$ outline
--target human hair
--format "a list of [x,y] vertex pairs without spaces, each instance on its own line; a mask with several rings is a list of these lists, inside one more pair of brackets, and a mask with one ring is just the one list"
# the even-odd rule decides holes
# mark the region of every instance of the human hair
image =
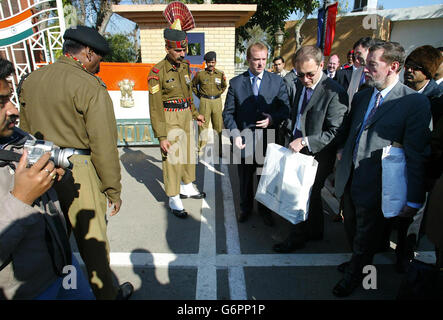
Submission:
[[321,49],[313,45],[308,45],[300,48],[295,54],[293,58],[293,61],[294,65],[298,62],[302,62],[307,61],[311,59],[313,59],[317,65],[320,65],[324,58]]
[[253,42],[247,49],[247,59],[248,61],[251,57],[251,52],[253,48],[257,50],[261,51],[265,50],[268,51],[268,48],[264,43],[260,42]]
[[66,39],[63,44],[63,54],[67,54],[65,53],[72,54],[76,54],[80,52],[81,50],[85,48],[85,45],[82,44],[74,40],[70,39]]
[[406,55],[403,47],[397,42],[379,42],[372,45],[369,49],[369,53],[382,49],[384,50],[381,57],[386,63],[390,64],[396,61],[399,63],[399,67],[397,71],[398,73],[404,65]]
[[9,77],[11,75],[15,73],[15,70],[13,64],[8,60],[1,58],[0,59],[0,79],[5,79]]
[[284,62],[285,64],[285,61],[283,57],[282,56],[278,56],[273,59],[273,63],[274,63],[278,60],[281,60],[283,64]]
[[338,58],[338,62],[340,62],[340,56],[339,58],[338,54],[334,53],[335,54],[331,54],[329,58],[329,60],[334,56],[336,56]]
[[357,46],[361,45],[364,48],[368,49],[372,46],[376,44],[384,41],[380,39],[368,37],[363,37],[356,41],[353,46],[353,50],[355,50]]

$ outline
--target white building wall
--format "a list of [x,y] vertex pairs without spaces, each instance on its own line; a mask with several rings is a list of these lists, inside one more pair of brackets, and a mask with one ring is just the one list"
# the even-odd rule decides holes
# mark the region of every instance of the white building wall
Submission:
[[392,28],[390,41],[399,42],[405,49],[407,54],[408,54],[417,47],[424,45],[431,45],[435,47],[443,46],[443,39],[442,35],[443,25],[443,17],[438,19],[417,20],[405,21],[392,21],[391,24]]

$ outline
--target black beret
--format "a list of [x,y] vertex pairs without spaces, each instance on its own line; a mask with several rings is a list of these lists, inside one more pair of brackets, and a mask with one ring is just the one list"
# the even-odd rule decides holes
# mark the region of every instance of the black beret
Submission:
[[179,30],[172,29],[168,28],[167,28],[165,29],[164,30],[164,37],[166,40],[175,41],[181,41],[186,39],[186,32]]
[[84,26],[78,25],[80,26],[73,27],[66,30],[63,37],[66,41],[68,39],[76,41],[84,45],[89,47],[101,55],[104,56],[110,53],[111,50],[105,38],[96,30],[92,28]]
[[204,57],[205,62],[206,61],[209,61],[216,60],[216,52],[212,51],[208,52],[207,52]]

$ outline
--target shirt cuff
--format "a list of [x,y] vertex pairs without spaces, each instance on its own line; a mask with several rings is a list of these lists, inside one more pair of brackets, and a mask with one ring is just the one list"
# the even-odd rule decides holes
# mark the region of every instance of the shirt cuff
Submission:
[[309,144],[309,140],[308,137],[305,137],[303,138],[306,143],[306,145],[308,148],[309,152],[312,152]]
[[413,208],[420,209],[423,205],[424,204],[409,202],[407,202],[407,204],[408,206]]

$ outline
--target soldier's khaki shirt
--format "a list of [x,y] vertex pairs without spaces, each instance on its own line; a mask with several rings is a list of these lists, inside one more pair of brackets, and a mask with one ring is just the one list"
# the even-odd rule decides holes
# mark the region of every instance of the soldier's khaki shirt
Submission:
[[192,84],[193,84],[192,88],[195,95],[199,97],[202,95],[213,96],[221,95],[225,90],[227,88],[227,84],[226,77],[223,71],[216,69],[212,72],[206,69],[197,73],[193,79]]
[[199,114],[194,105],[192,95],[192,83],[189,63],[186,61],[181,62],[178,67],[174,66],[166,57],[153,67],[150,72],[148,77],[149,95],[149,105],[151,122],[155,137],[157,137],[160,141],[166,139],[167,134],[166,130],[165,113],[170,111],[164,111],[163,102],[174,100],[181,100],[186,99],[191,105],[191,110],[194,120]]
[[113,104],[105,85],[100,78],[84,69],[80,62],[62,55],[55,63],[43,67],[32,72],[23,83],[19,98],[20,104],[20,127],[40,139],[49,140],[61,147],[67,147],[91,150],[91,159],[101,183],[100,191],[105,193],[108,198],[114,203],[120,200],[121,186],[120,166],[117,145],[118,136]]

